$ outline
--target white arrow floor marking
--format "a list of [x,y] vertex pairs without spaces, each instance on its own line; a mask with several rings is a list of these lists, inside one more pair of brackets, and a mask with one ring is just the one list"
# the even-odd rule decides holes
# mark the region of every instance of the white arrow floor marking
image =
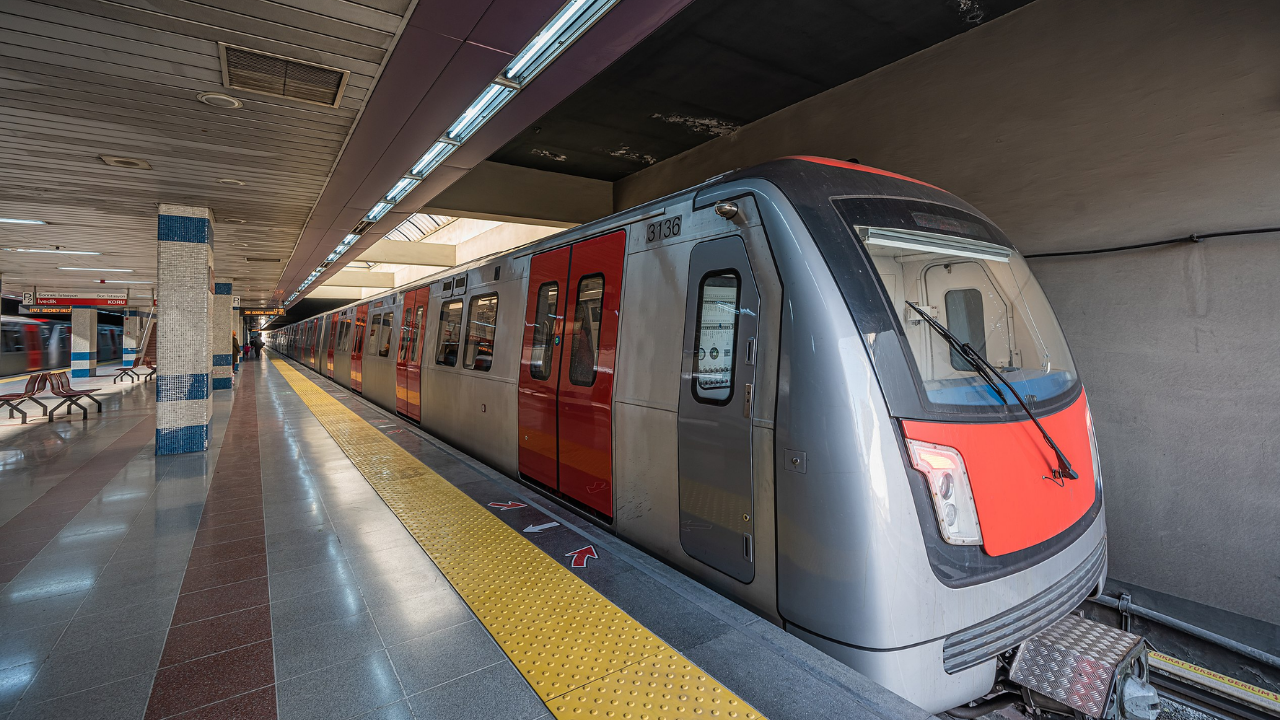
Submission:
[[551,522],[543,525],[531,525],[525,528],[523,532],[528,533],[541,533],[539,532],[561,525],[557,522]]

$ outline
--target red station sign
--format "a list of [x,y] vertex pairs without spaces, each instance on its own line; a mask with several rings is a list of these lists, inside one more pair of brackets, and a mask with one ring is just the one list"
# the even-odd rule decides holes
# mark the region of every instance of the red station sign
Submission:
[[63,292],[40,292],[34,297],[36,306],[127,306],[129,302],[127,293],[85,293]]

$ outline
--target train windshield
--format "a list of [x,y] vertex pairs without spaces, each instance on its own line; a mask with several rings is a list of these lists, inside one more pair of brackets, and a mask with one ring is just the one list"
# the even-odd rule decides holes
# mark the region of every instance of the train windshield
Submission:
[[1060,328],[1045,295],[1023,259],[990,224],[957,209],[910,201],[889,201],[901,206],[896,213],[874,213],[874,224],[852,225],[882,282],[885,295],[903,332],[927,406],[940,411],[1015,413],[1019,403],[1009,392],[998,393],[968,359],[949,345],[908,303],[914,303],[995,367],[1021,393],[1034,411],[1048,409],[1077,387],[1077,374]]

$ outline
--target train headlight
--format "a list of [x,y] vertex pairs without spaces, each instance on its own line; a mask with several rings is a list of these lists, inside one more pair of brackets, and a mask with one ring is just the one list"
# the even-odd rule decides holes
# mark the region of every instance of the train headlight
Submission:
[[974,501],[963,459],[958,450],[950,447],[908,439],[907,444],[913,466],[926,476],[934,504],[941,535],[946,543],[958,545],[982,545],[982,535]]

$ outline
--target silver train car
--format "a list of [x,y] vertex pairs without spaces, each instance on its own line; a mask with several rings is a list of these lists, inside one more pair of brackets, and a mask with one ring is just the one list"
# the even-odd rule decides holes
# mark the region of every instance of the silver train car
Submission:
[[[71,325],[64,321],[33,318],[6,318],[0,325],[0,377],[28,372],[70,367]],[[98,326],[97,360],[103,362],[121,359],[123,347],[123,331],[120,326]]]
[[[797,156],[729,174],[676,194],[269,333],[270,346],[560,502],[760,614],[932,713],[960,707],[1019,683],[1018,658],[1106,581],[1107,557],[1101,476],[1086,395],[1051,307],[1012,242],[982,213],[942,189],[892,173],[827,159]],[[1092,717],[1153,717],[1146,697],[1144,644],[1133,639]],[[1033,687],[1015,698],[1067,716],[1079,705]]]

